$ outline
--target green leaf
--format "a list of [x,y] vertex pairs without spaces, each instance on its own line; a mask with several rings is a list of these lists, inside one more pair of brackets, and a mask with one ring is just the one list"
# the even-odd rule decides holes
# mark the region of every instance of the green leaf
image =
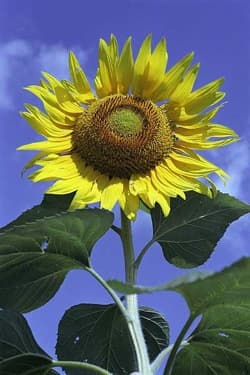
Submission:
[[164,217],[159,205],[151,210],[151,214],[153,225],[153,240],[158,242],[162,248],[164,256],[167,261],[181,268],[191,268],[203,264],[210,256],[219,240],[223,235],[230,223],[236,220],[243,215],[250,212],[250,205],[244,203],[226,194],[219,192],[215,198],[211,199],[203,195],[193,192],[188,192],[186,200],[179,198],[171,199],[171,211],[169,216]]
[[193,331],[188,339],[189,344],[184,346],[177,354],[174,365],[172,375],[179,375],[184,373],[188,375],[211,375],[218,374],[227,375],[250,374],[250,368],[250,283],[250,258],[244,258],[231,266],[202,280],[197,280],[190,283],[186,283],[175,285],[172,289],[182,294],[185,298],[191,311],[191,317],[194,318],[202,314],[202,319],[197,328]]
[[203,279],[207,277],[213,273],[206,271],[199,271],[197,270],[179,277],[168,283],[156,286],[146,286],[134,285],[130,284],[117,280],[107,280],[107,284],[113,289],[122,294],[130,295],[131,294],[135,294],[152,293],[160,291],[167,291],[172,290],[179,285],[181,285],[184,283],[190,283],[196,280]]
[[250,258],[242,258],[241,260],[226,268],[222,271],[214,274],[202,280],[198,280],[191,283],[185,283],[175,286],[170,289],[178,292],[184,296],[193,315],[197,315],[204,312],[208,308],[215,305],[222,304],[243,305],[250,304]]
[[58,213],[64,212],[69,208],[71,200],[72,200],[75,193],[69,193],[71,194],[59,195],[45,194],[43,199],[40,205],[37,205],[30,209],[26,211],[16,219],[4,227],[0,229],[0,234],[1,232],[16,226],[26,224],[27,222],[31,222],[48,217],[52,216]]
[[[59,324],[58,333],[58,341],[56,346],[56,350],[59,360],[84,361],[97,365],[108,370],[117,375],[128,374],[137,369],[136,355],[132,347],[132,342],[128,330],[127,324],[116,305],[79,304],[66,311],[62,319]],[[81,375],[81,370],[73,369],[67,369],[67,374],[72,375]],[[85,370],[84,375],[91,375],[93,374]]]
[[177,278],[171,282],[154,287],[148,287],[128,284],[117,280],[108,280],[107,283],[110,287],[123,294],[132,294],[151,293],[157,291],[175,291],[181,294],[187,302],[191,312],[194,315],[198,315],[202,313],[208,308],[214,305],[232,303],[239,305],[250,304],[250,276],[250,258],[245,257],[235,263],[231,266],[226,268],[221,272],[213,273],[206,271],[193,271]]
[[164,349],[169,346],[169,327],[167,322],[163,315],[157,311],[151,308],[145,307],[144,306],[139,309],[141,323],[146,343],[148,350],[150,361],[153,362],[160,352]]
[[0,375],[40,375],[47,374],[54,375],[58,373],[54,370],[50,370],[52,362],[51,358],[44,352],[36,342],[28,325],[23,316],[15,312],[8,310],[0,310]]
[[172,373],[172,375],[181,375],[185,373],[185,375],[213,375],[217,374],[224,375],[248,375],[250,371],[250,306],[219,305],[214,307],[210,307],[205,313],[199,325],[191,335],[191,341],[180,351],[177,354]]
[[[113,221],[113,215],[110,211],[95,209],[85,209],[72,212],[64,212],[51,216],[48,211],[48,218],[35,220],[32,212],[32,222],[27,221],[25,224],[22,217],[18,219],[20,225],[10,224],[7,229],[0,234],[0,306],[6,308],[11,308],[23,312],[32,310],[42,305],[52,298],[62,283],[67,272],[73,269],[83,269],[89,265],[89,258],[93,247],[96,242],[110,227]],[[47,212],[47,209],[43,208],[43,214]],[[27,215],[24,213],[26,220]]]
[[[64,315],[59,325],[58,338],[56,349],[59,360],[87,361],[106,369],[116,375],[125,375],[137,370],[137,364],[136,355],[132,343],[126,322],[116,305],[112,304],[108,305],[80,304],[69,309]],[[140,311],[141,321],[151,360],[153,360],[159,353],[163,349],[168,346],[168,325],[162,315],[150,308],[143,307]],[[73,375],[80,375],[80,371],[75,369],[69,369],[66,374]],[[88,371],[85,375],[91,374]]]
[[72,200],[73,200],[75,193],[75,192],[66,194],[62,195],[50,194],[45,194],[41,203],[41,206],[48,209],[53,209],[61,211],[63,210],[67,210],[70,206]]

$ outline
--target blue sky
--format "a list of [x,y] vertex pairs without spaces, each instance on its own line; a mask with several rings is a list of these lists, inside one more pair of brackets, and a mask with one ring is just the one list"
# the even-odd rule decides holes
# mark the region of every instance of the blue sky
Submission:
[[[201,68],[196,87],[222,76],[226,79],[223,88],[227,93],[225,106],[217,116],[217,122],[228,125],[238,132],[241,138],[240,142],[226,148],[206,153],[207,157],[226,169],[231,178],[226,187],[220,186],[221,190],[226,191],[244,201],[250,202],[249,180],[250,176],[250,138],[249,87],[250,82],[249,67],[249,35],[250,13],[247,0],[126,0],[87,1],[75,0],[68,1],[46,0],[38,2],[31,0],[2,0],[0,7],[0,156],[1,169],[0,224],[4,225],[25,210],[40,202],[46,185],[42,183],[34,184],[20,176],[21,169],[30,156],[29,152],[16,152],[16,146],[40,139],[18,114],[25,102],[38,103],[34,97],[22,89],[26,85],[38,83],[41,71],[48,71],[61,79],[68,77],[67,66],[67,55],[69,50],[73,50],[77,55],[90,79],[94,77],[97,65],[97,45],[100,37],[109,38],[111,32],[116,35],[121,45],[130,34],[133,38],[133,44],[135,52],[146,35],[152,32],[154,44],[163,36],[167,39],[169,54],[169,67],[191,50],[195,52],[195,62],[201,61]],[[56,339],[56,326],[65,309],[82,302],[107,303],[111,300],[88,275],[82,272],[74,271],[69,274],[55,298],[43,307],[27,315],[29,322],[40,345],[52,355]],[[210,260],[202,267],[211,270],[219,270],[244,255],[250,255],[249,245],[249,218],[244,218],[231,226]],[[94,265],[106,278],[121,278],[123,270],[120,246],[114,233],[99,242],[93,254]],[[140,298],[142,304],[151,306],[163,312],[171,324],[171,342],[175,337],[187,314],[187,308],[182,298],[174,294],[160,293]],[[155,244],[145,258],[139,277],[140,284],[157,284],[171,279],[184,272],[167,264],[161,254],[160,247]],[[143,246],[152,233],[150,220],[145,214],[140,214],[134,228],[137,249]]]

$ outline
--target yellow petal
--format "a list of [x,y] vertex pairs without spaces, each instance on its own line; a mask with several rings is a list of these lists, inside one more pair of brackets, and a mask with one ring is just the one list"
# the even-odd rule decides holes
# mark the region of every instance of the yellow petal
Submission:
[[77,58],[76,57],[73,52],[70,52],[69,57],[69,67],[71,78],[73,82],[75,87],[79,94],[79,96],[78,96],[82,103],[86,103],[86,99],[88,99],[88,102],[92,97],[94,100],[94,96],[92,92],[91,93],[91,88],[86,76],[79,63]]
[[166,69],[167,59],[166,40],[162,39],[158,44],[152,54],[149,61],[148,68],[145,72],[145,75],[143,79],[143,88],[142,97],[152,99],[152,94],[162,82],[164,78]]
[[60,138],[53,138],[52,140],[37,142],[24,145],[18,147],[17,150],[40,150],[47,153],[60,153],[68,151],[70,151],[73,147],[72,143],[71,138],[62,139]]
[[156,188],[158,186],[163,195],[166,195],[170,197],[175,197],[178,195],[184,199],[185,199],[185,195],[184,191],[190,189],[190,186],[187,187],[185,181],[181,180],[179,177],[174,175],[171,171],[167,170],[167,168],[162,165],[160,165],[155,168],[155,175],[151,173],[152,179],[152,181]]
[[75,100],[68,90],[62,85],[62,83],[50,74],[45,72],[43,72],[44,77],[45,77],[53,89],[60,108],[61,108],[67,112],[75,114],[81,113],[82,109],[79,104],[75,102]]
[[187,55],[176,64],[166,73],[162,83],[155,91],[152,95],[152,100],[157,101],[159,101],[170,98],[171,93],[174,91],[177,86],[181,81],[185,72],[190,65],[192,61],[193,57],[193,53],[191,53]]
[[238,141],[239,137],[238,134],[228,127],[220,124],[213,124],[209,123],[208,126],[207,130],[207,134],[208,138],[219,137],[233,137],[237,139]]
[[[64,137],[68,136],[72,133],[73,127],[68,127],[61,126],[57,124],[50,119],[48,115],[47,115],[41,111],[36,107],[28,104],[24,105],[28,111],[29,112],[21,112],[21,114],[25,119],[38,133],[43,135],[46,137]],[[65,119],[65,122],[69,124],[69,119]],[[62,114],[63,117],[66,114]]]
[[173,164],[183,175],[186,175],[192,177],[201,177],[208,174],[215,172],[219,168],[215,165],[203,158],[201,159],[197,159],[187,156],[179,154],[172,152],[169,157],[170,158],[165,159],[168,160],[168,164],[169,166]]
[[82,177],[81,183],[71,203],[70,208],[72,210],[84,207],[88,204],[93,203],[100,201],[100,191],[98,190],[96,182],[88,176],[89,177]]
[[123,188],[123,192],[120,196],[119,201],[119,203],[126,216],[131,220],[135,220],[136,218],[137,212],[139,208],[139,200],[138,196],[132,195],[129,189],[129,186],[127,181],[124,181]]
[[109,46],[109,53],[111,57],[111,58],[114,62],[117,58],[118,56],[118,43],[116,38],[114,34],[111,34],[110,38],[110,42],[108,48]]
[[163,194],[158,193],[157,196],[156,200],[159,205],[160,205],[163,212],[164,216],[168,216],[170,212],[170,200],[169,198],[162,195]]
[[34,85],[29,85],[31,86],[25,87],[25,91],[26,90],[32,93],[44,102],[44,101],[48,103],[52,106],[56,108],[60,108],[56,96],[52,93],[43,87]]
[[47,153],[41,152],[37,154],[27,163],[26,163],[22,170],[21,175],[23,175],[26,171],[34,166],[37,161],[47,155],[45,154]]
[[117,201],[118,200],[119,200],[121,195],[123,191],[123,182],[118,178],[113,178],[109,183],[104,189],[102,192],[101,197],[101,208],[112,210]]
[[[60,109],[56,108],[52,106],[48,103],[44,102],[44,107],[49,116],[53,122],[57,124],[62,125],[73,127],[73,126],[75,123],[77,116],[70,116]],[[81,109],[82,113],[84,110],[82,107]]]
[[225,95],[225,93],[217,91],[224,81],[224,79],[220,78],[198,89],[189,95],[188,99],[185,104],[185,109],[188,114],[194,114],[202,111],[212,105],[223,99]]
[[89,82],[88,82],[87,78],[82,69],[80,65],[78,60],[73,52],[69,52],[69,65],[70,75],[73,82],[76,88],[80,94],[84,94],[89,92],[90,91],[91,91]]
[[133,59],[131,43],[131,38],[128,38],[125,43],[122,50],[118,65],[118,88],[117,93],[120,93],[127,94],[130,86],[133,75]]
[[35,165],[40,165],[38,166],[44,167],[35,172],[32,176],[34,181],[41,181],[51,175],[51,179],[68,179],[77,177],[80,174],[78,165],[82,162],[78,155],[74,154],[75,155],[65,155],[61,156],[57,155],[50,155],[46,158],[44,158],[35,162]]
[[130,193],[136,196],[147,191],[147,185],[145,180],[142,176],[138,175],[132,175],[129,182],[129,189]]
[[151,55],[151,42],[152,36],[148,35],[144,40],[141,46],[135,62],[134,65],[134,72],[132,84],[132,91],[134,95],[142,96],[142,95],[144,83],[145,76],[146,78],[147,71],[149,68],[149,62]]
[[201,123],[187,127],[176,127],[175,131],[175,135],[180,139],[184,141],[196,143],[203,142],[212,138],[220,138],[229,137],[233,138],[237,141],[239,139],[238,135],[231,129],[225,126],[218,124],[209,124],[211,123],[205,124]]
[[[98,96],[101,97],[106,96],[117,93],[117,76],[118,54],[116,42],[114,36],[110,39],[110,46],[102,39],[100,39],[99,46],[99,66],[96,77],[95,82],[95,86]],[[101,87],[101,93],[100,89]]]
[[59,180],[54,183],[51,187],[46,190],[47,195],[48,194],[52,194],[61,195],[70,193],[75,191],[78,190],[81,185],[82,181],[82,178],[83,177],[79,176],[72,179],[66,180]]
[[200,64],[196,64],[186,73],[182,80],[171,95],[171,100],[178,103],[184,104],[187,100],[191,92],[196,79],[199,71]]
[[168,103],[168,104],[161,107],[162,109],[166,111],[168,118],[173,121],[180,126],[190,126],[198,124],[196,123],[206,122],[210,121],[217,113],[219,110],[223,105],[220,105],[208,112],[200,114],[191,115],[186,113],[185,108],[176,103]]
[[205,142],[199,141],[196,142],[192,140],[189,141],[187,137],[184,142],[184,140],[182,140],[178,141],[178,145],[181,147],[188,148],[196,150],[202,150],[213,149],[225,146],[237,141],[238,141],[238,138],[234,138],[226,139],[218,141],[203,141]]
[[166,196],[163,196],[163,194],[155,189],[151,182],[149,178],[145,178],[147,181],[147,193],[140,194],[140,198],[143,200],[146,205],[150,207],[154,207],[156,203],[159,203],[162,209],[165,216],[169,215],[170,209],[170,198]]
[[197,155],[197,158],[193,158],[188,156],[181,155],[177,155],[171,152],[171,157],[166,158],[165,161],[168,166],[174,173],[185,176],[193,178],[205,177],[209,174],[214,173],[218,174],[220,176],[226,176],[226,173],[222,169],[203,158]]

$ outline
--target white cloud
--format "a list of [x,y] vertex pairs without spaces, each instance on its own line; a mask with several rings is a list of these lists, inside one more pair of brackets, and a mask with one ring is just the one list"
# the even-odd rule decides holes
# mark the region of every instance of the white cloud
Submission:
[[[68,72],[68,49],[67,49],[61,45],[54,45],[50,46],[42,45],[40,48],[35,60],[40,70],[49,72],[54,75],[56,75],[58,79],[64,79],[68,78],[69,73]],[[87,61],[88,53],[78,48],[74,48],[74,52],[75,52],[79,60],[83,64]]]
[[[15,109],[15,99],[23,86],[37,82],[39,79],[41,71],[47,71],[61,79],[68,79],[68,49],[61,44],[49,45],[44,44],[37,47],[33,45],[29,42],[24,40],[13,40],[4,44],[0,44],[0,108],[7,110]],[[88,52],[78,47],[73,48],[71,48],[77,55],[77,56],[82,65],[88,60]],[[34,76],[34,81],[32,81]]]
[[15,74],[15,75],[20,74],[15,68],[16,63],[21,60],[28,57],[32,54],[32,50],[27,42],[20,40],[13,40],[5,44],[0,45],[0,108],[5,109],[11,109],[13,106],[13,97],[10,92],[8,88],[8,84],[11,77]]
[[[225,186],[219,180],[216,185],[220,191],[226,192],[233,196],[237,197],[241,199],[246,199],[249,194],[247,187],[249,183],[250,173],[249,167],[250,163],[250,144],[247,135],[244,140],[238,142],[228,147],[228,148],[224,153],[224,161],[223,159],[224,168],[230,176]],[[221,156],[219,156],[217,164],[221,166]],[[216,157],[216,151],[215,154]]]

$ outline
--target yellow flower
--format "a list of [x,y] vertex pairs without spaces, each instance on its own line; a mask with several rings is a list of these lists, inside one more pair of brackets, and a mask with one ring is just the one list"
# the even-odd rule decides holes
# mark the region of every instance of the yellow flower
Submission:
[[225,126],[211,122],[221,106],[210,108],[224,97],[224,93],[218,91],[224,79],[216,80],[196,90],[192,91],[199,69],[199,64],[191,66],[193,54],[188,54],[166,72],[166,66],[168,58],[165,39],[160,40],[155,49],[151,51],[151,35],[145,38],[134,62],[131,45],[131,38],[127,39],[120,54],[116,38],[112,34],[109,43],[101,39],[99,46],[99,65],[95,79],[95,94],[93,91],[75,55],[71,52],[69,56],[69,66],[71,81],[64,80],[60,81],[48,73],[43,73],[44,78],[39,86],[30,86],[26,88],[41,99],[45,112],[32,105],[26,105],[27,111],[21,114],[37,132],[44,136],[46,140],[19,147],[19,150],[39,150],[40,152],[26,165],[25,170],[35,165],[42,167],[29,176],[35,182],[57,180],[46,192],[53,194],[64,194],[76,191],[70,209],[81,208],[95,202],[100,202],[100,207],[112,210],[117,201],[129,219],[135,219],[140,199],[151,208],[158,202],[166,216],[170,211],[170,197],[180,196],[185,200],[185,192],[192,190],[212,197],[216,189],[208,176],[214,172],[222,178],[227,176],[224,171],[193,151],[212,149],[226,145],[237,140],[237,133]]

